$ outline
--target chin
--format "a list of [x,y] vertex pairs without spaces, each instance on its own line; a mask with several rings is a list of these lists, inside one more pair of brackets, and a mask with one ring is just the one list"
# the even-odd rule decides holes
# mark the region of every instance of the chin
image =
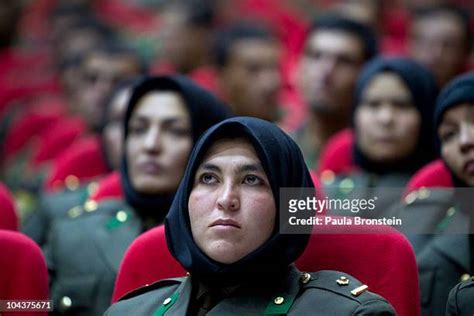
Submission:
[[137,191],[144,194],[160,194],[173,191],[176,188],[170,188],[170,186],[166,184],[161,182],[151,181],[144,181],[140,183],[138,183],[135,187],[136,191]]

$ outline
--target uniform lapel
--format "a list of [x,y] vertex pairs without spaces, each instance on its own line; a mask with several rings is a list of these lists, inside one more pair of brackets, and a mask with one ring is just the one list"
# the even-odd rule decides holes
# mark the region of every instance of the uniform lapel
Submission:
[[448,257],[462,267],[466,271],[470,271],[470,257],[469,232],[469,228],[470,222],[468,216],[464,213],[458,210],[453,217],[449,225],[444,232],[433,241],[434,248],[439,252]]
[[[108,211],[109,215],[105,217],[104,221],[100,227],[94,231],[94,238],[95,245],[98,249],[100,255],[108,266],[116,273],[118,273],[119,267],[126,250],[133,241],[141,232],[141,222],[131,209],[123,204],[119,208],[115,207],[112,211]],[[127,213],[127,219],[123,222],[119,222],[116,218],[119,211]],[[102,211],[98,209],[97,212]]]

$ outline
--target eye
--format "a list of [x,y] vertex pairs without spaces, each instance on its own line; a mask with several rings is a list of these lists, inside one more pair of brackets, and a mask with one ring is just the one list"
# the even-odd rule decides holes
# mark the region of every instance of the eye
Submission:
[[204,173],[206,174],[202,174],[199,179],[200,183],[207,184],[213,184],[217,182],[217,177],[214,175],[210,173]]
[[189,136],[191,133],[189,129],[188,128],[174,127],[169,129],[170,133],[176,136]]
[[455,130],[444,130],[446,131],[441,131],[439,136],[442,143],[443,142],[448,142],[453,139],[456,135],[457,134]]
[[132,134],[136,135],[144,133],[146,130],[146,126],[143,124],[135,123],[131,123],[129,127],[129,133]]
[[376,100],[363,100],[362,103],[362,105],[367,107],[370,108],[375,109],[379,107],[380,106],[380,102]]
[[246,175],[244,179],[244,183],[250,185],[258,185],[263,184],[263,180],[258,177],[254,175]]

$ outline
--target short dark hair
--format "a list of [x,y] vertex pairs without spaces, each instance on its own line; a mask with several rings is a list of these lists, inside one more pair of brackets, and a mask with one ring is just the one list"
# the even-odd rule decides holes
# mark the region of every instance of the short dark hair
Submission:
[[265,26],[252,21],[246,21],[229,26],[228,28],[218,33],[215,40],[213,52],[215,65],[221,68],[227,64],[231,51],[232,45],[239,41],[244,40],[254,39],[266,41],[274,41],[276,40],[272,33]]
[[186,23],[192,26],[209,28],[213,28],[215,24],[216,17],[215,10],[214,6],[211,0],[174,0],[170,1],[164,5],[164,9],[174,9],[178,10],[184,14],[186,19]]
[[378,43],[376,35],[371,28],[363,24],[348,18],[335,15],[326,15],[328,16],[323,16],[315,20],[312,24],[309,30],[307,37],[314,32],[321,30],[333,30],[345,32],[349,33],[358,37],[364,48],[364,54],[365,60],[369,60],[378,54]]
[[416,10],[414,16],[414,21],[428,18],[442,14],[446,13],[452,15],[457,18],[461,25],[462,30],[464,34],[466,49],[469,52],[471,48],[472,36],[470,21],[470,15],[466,12],[457,7],[447,4],[441,4],[443,5],[438,5],[427,8]]

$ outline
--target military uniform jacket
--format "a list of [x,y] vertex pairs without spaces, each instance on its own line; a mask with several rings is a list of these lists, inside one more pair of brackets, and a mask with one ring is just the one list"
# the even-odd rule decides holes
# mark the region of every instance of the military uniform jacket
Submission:
[[457,285],[450,291],[447,305],[446,314],[448,316],[470,316],[474,315],[474,277],[462,282]]
[[141,220],[123,200],[105,200],[93,211],[85,212],[74,218],[57,220],[52,224],[49,240],[45,248],[45,254],[50,274],[51,285],[50,294],[56,314],[79,315],[102,315],[110,304],[116,277],[120,263],[127,248],[141,232]]
[[[470,254],[471,248],[469,241],[469,216],[457,208],[453,191],[448,189],[437,189],[429,190],[424,187],[405,199],[405,206],[399,214],[403,222],[403,227],[408,238],[415,247],[415,250],[419,273],[421,296],[421,315],[444,315],[449,292],[456,284],[472,275]],[[416,231],[422,234],[415,234]]]
[[341,199],[350,201],[357,199],[363,199],[367,200],[374,199],[375,210],[357,210],[354,206],[349,209],[334,209],[328,210],[328,215],[351,216],[359,216],[365,218],[380,218],[393,216],[390,207],[398,202],[406,184],[410,177],[408,174],[396,174],[398,173],[379,175],[366,172],[355,171],[347,175],[339,175],[334,178],[322,176],[322,182],[324,185],[324,191],[330,199]]
[[[279,288],[259,288],[243,287],[229,297],[223,299],[208,312],[208,316],[221,315],[335,315],[341,316],[348,315],[395,315],[395,311],[389,303],[381,297],[368,291],[366,287],[354,278],[341,272],[325,270],[314,273],[302,273],[293,267],[286,279],[281,281]],[[118,302],[110,307],[105,314],[109,316],[122,315],[170,315],[185,316],[190,300],[192,283],[190,277],[163,280],[146,287],[141,288],[125,296]]]
[[57,193],[42,193],[38,200],[38,206],[27,219],[22,229],[22,231],[40,245],[44,245],[47,241],[48,234],[51,224],[57,219],[65,217],[75,217],[79,215],[79,210],[87,200],[91,193],[97,185],[94,181],[92,183],[72,189],[67,189]]

